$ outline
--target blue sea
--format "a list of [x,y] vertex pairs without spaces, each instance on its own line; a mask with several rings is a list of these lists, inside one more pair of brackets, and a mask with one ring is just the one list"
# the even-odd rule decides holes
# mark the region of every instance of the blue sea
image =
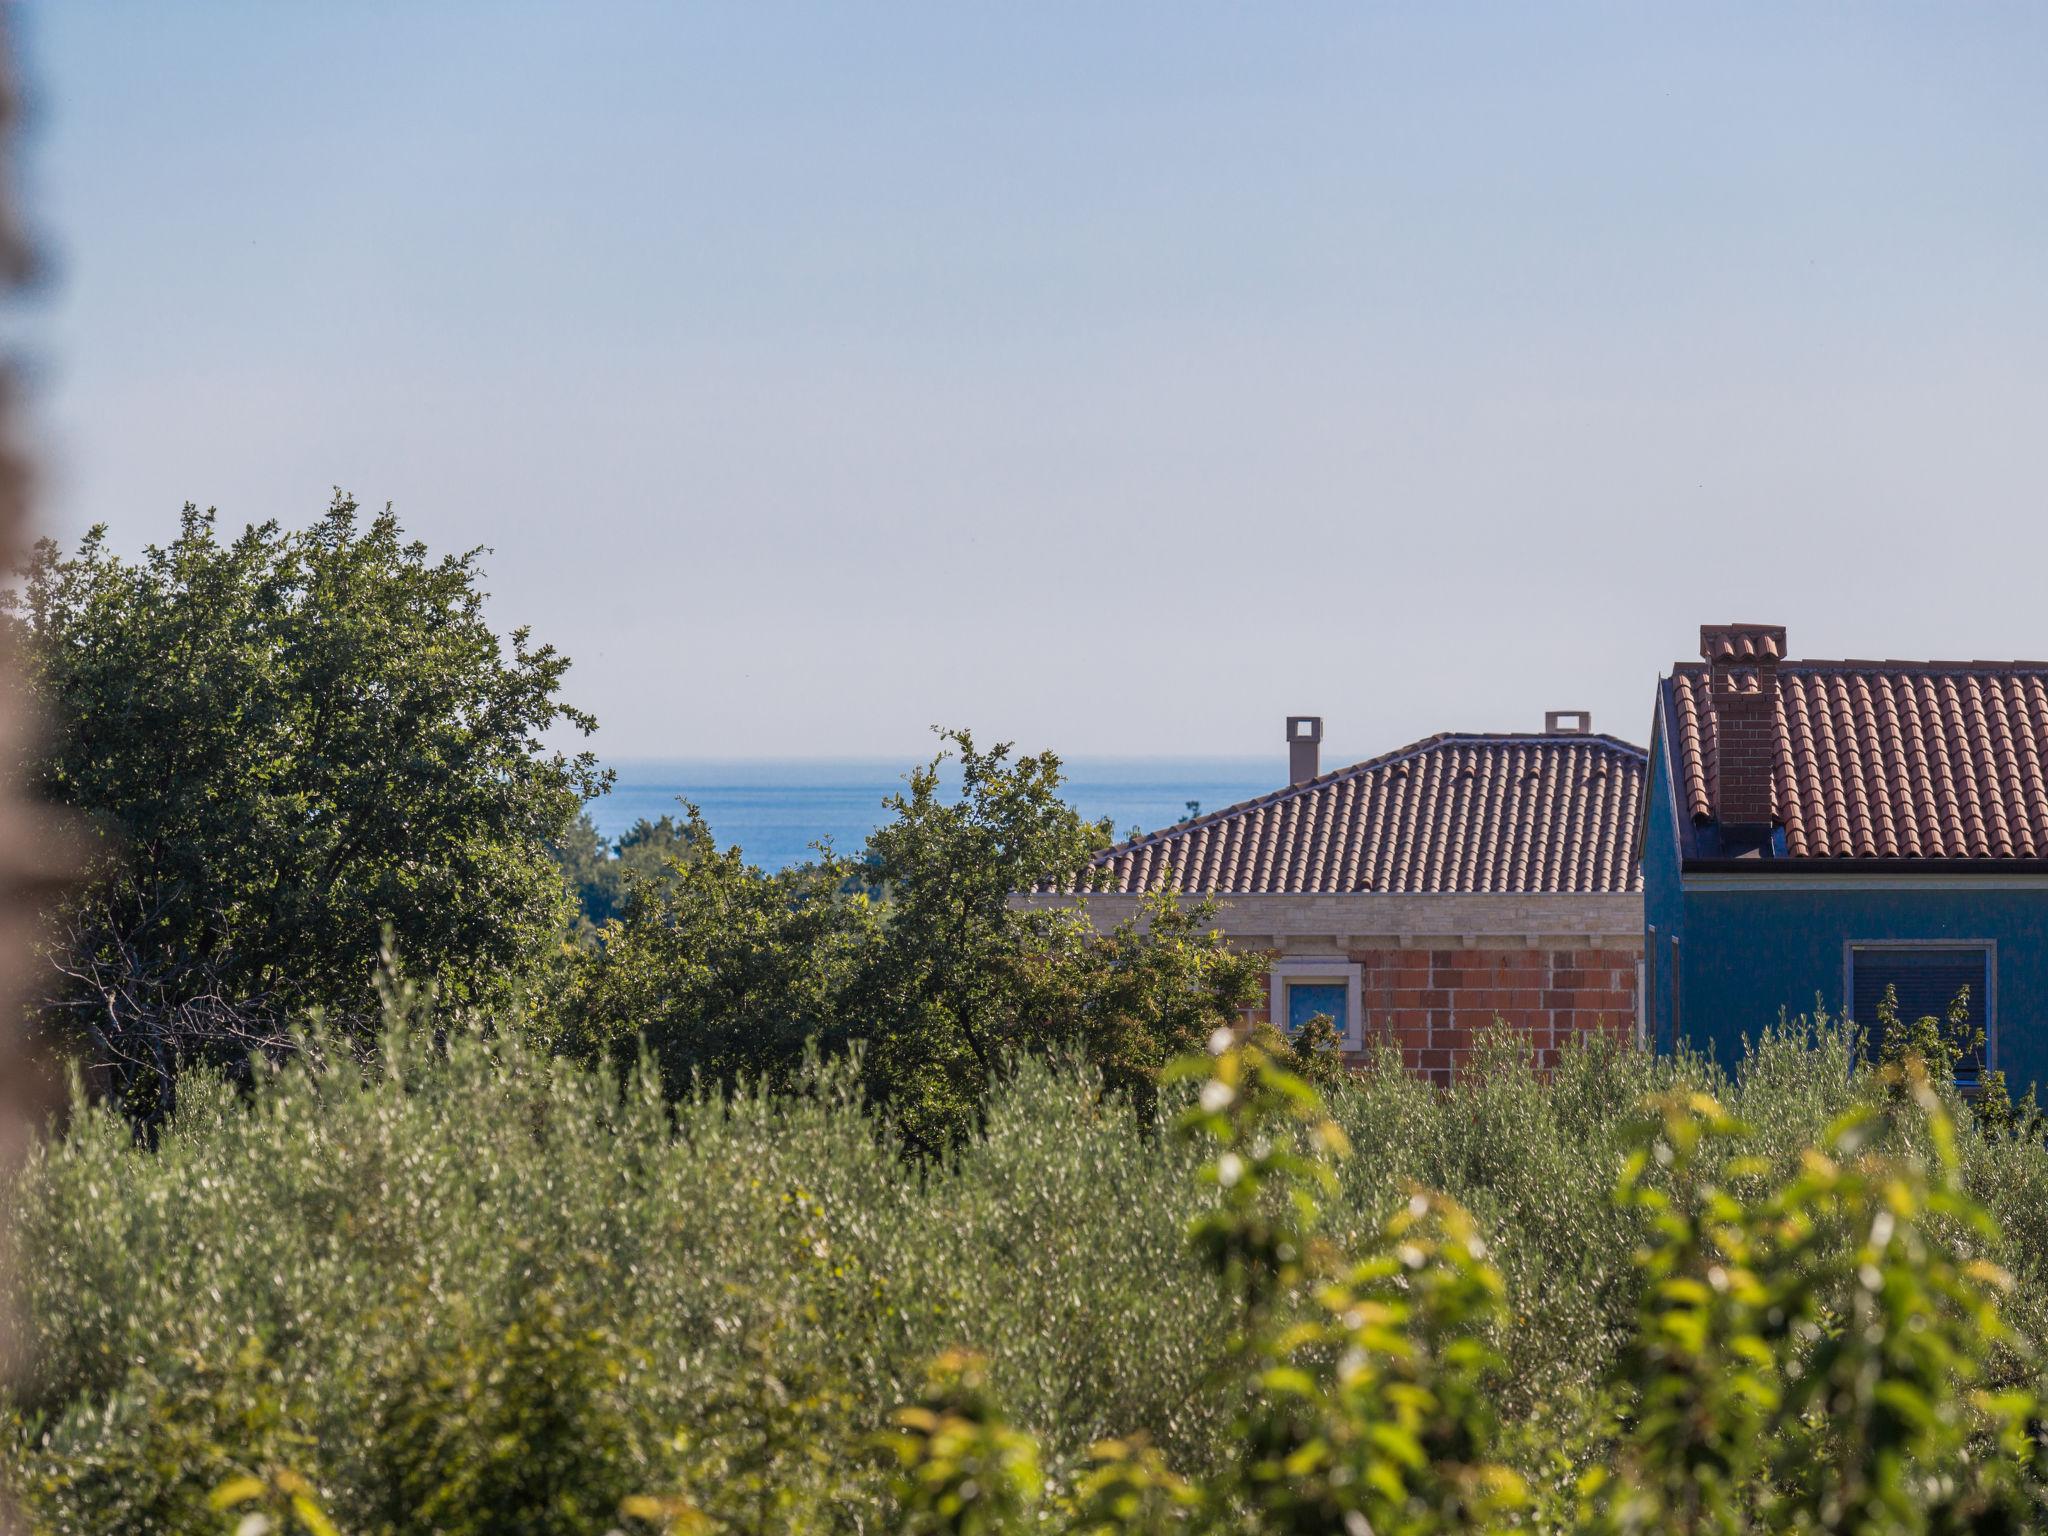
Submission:
[[[720,845],[737,844],[751,862],[772,870],[814,858],[813,844],[827,839],[840,854],[856,854],[870,832],[887,817],[883,799],[902,789],[907,763],[851,759],[786,760],[646,760],[613,762],[616,778],[612,792],[591,802],[589,811],[601,834],[611,842],[638,820],[679,812],[679,801],[691,801],[702,811]],[[1167,827],[1187,817],[1191,801],[1205,813],[1282,788],[1288,779],[1284,757],[1271,758],[1074,759],[1066,761],[1065,797],[1088,820],[1109,817],[1118,836]]]

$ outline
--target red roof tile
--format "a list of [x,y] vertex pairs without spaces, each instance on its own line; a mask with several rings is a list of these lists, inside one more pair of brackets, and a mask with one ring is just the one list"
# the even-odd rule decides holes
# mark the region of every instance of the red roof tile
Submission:
[[1620,892],[1639,888],[1632,846],[1647,764],[1645,750],[1603,735],[1444,735],[1107,850],[1097,858],[1094,890],[1105,892],[1326,893],[1351,892],[1438,893]]
[[[2048,664],[2027,662],[1786,661],[1774,668],[1778,710],[1774,801],[1787,855],[1796,858],[2006,859],[2048,857]],[[1682,803],[1699,826],[1713,821],[1712,716],[1708,667],[1682,663],[1665,686]]]

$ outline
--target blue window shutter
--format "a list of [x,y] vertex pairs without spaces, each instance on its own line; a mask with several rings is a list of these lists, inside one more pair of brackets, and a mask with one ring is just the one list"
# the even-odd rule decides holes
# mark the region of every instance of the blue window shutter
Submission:
[[[1930,1015],[1945,1020],[1949,1006],[1966,986],[1969,990],[1968,1027],[1988,1033],[1988,950],[1978,948],[1857,946],[1852,952],[1852,1019],[1872,1034],[1871,1045],[1882,1044],[1875,1037],[1879,1003],[1887,986],[1896,987],[1898,1018],[1906,1025]],[[1980,1081],[1985,1068],[1985,1047],[1979,1046],[1973,1055],[1957,1062],[1957,1079],[1967,1085]]]

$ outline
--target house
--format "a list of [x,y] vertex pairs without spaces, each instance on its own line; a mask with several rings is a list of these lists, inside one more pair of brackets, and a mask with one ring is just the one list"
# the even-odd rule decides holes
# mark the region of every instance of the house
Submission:
[[2038,1024],[2048,984],[2048,662],[1791,661],[1783,625],[1703,625],[1700,662],[1677,664],[1658,687],[1643,838],[1645,1031],[1662,1049],[1681,1041],[1733,1061],[1744,1039],[1780,1017],[1821,1007],[1871,1026],[1885,988],[1895,986],[1903,1017],[1939,1012],[1966,987],[1971,1018],[1988,1038],[1983,1054],[1962,1075],[2001,1067],[2016,1084],[2048,1080],[2048,1032]]
[[1448,1081],[1481,1031],[1500,1019],[1522,1032],[1545,1061],[1569,1037],[1594,1030],[1633,1038],[1642,920],[1634,844],[1646,777],[1644,749],[1592,731],[1585,712],[1552,712],[1541,734],[1442,734],[1329,773],[1320,772],[1321,717],[1289,717],[1290,784],[1270,794],[1110,848],[1096,858],[1088,904],[1099,922],[1119,921],[1160,888],[1220,898],[1220,926],[1237,944],[1274,953],[1266,1016],[1290,1027],[1322,1012],[1335,1018],[1352,1052],[1378,1037],[1396,1041],[1411,1069]]

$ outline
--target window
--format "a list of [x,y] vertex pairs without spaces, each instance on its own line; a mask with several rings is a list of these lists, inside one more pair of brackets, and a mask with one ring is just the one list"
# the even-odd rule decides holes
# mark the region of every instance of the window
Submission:
[[1950,1006],[1966,988],[1968,992],[1967,1030],[1972,1034],[1982,1032],[1985,1041],[1956,1064],[1958,1084],[1974,1087],[1996,1063],[1996,1039],[1991,986],[1991,947],[1987,945],[1910,945],[1850,945],[1848,957],[1850,1016],[1875,1038],[1879,1006],[1888,986],[1896,989],[1898,1018],[1907,1024],[1929,1015],[1944,1019]]
[[1343,984],[1301,981],[1289,984],[1287,1029],[1291,1032],[1299,1030],[1318,1014],[1328,1015],[1340,1031],[1345,1030],[1348,1024],[1347,989]]
[[1361,968],[1358,964],[1339,960],[1279,960],[1271,972],[1271,1017],[1275,1024],[1291,1034],[1318,1013],[1330,1015],[1348,1050],[1362,1047]]

